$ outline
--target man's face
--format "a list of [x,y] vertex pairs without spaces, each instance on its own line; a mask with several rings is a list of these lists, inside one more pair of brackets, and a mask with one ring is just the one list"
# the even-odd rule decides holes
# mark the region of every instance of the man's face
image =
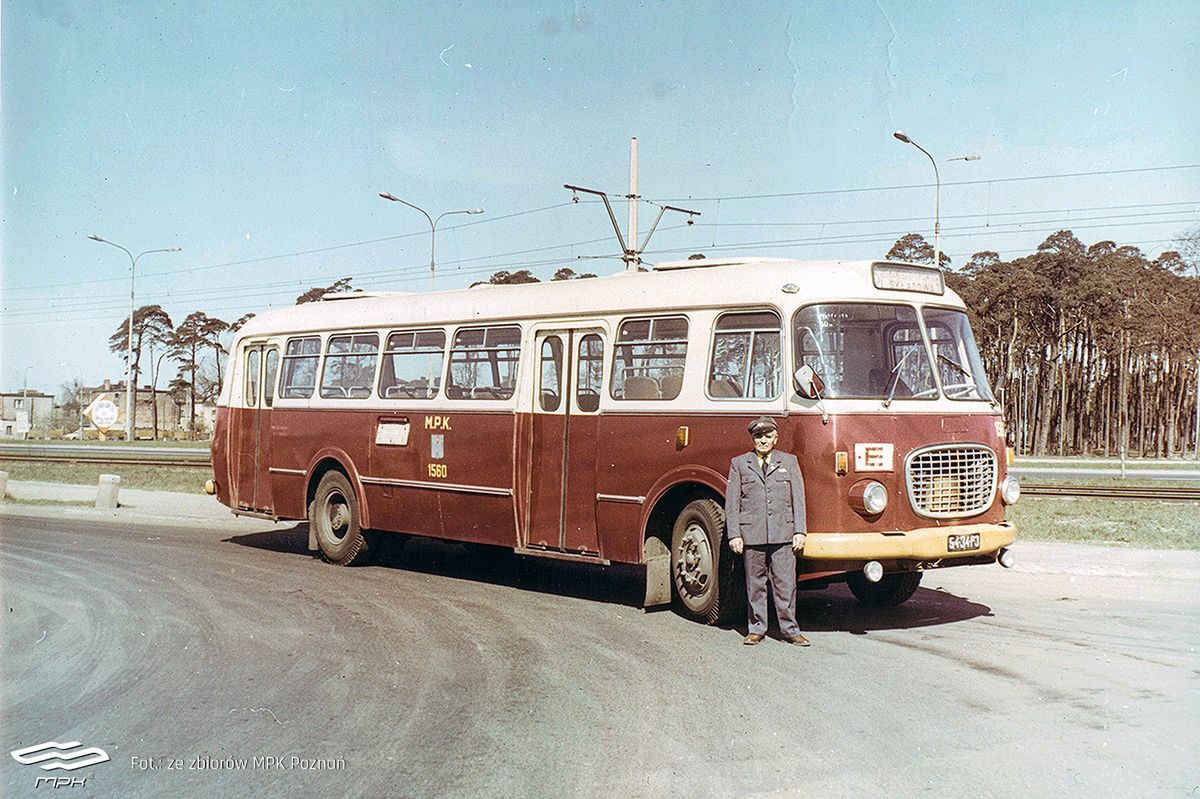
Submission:
[[755,451],[760,456],[766,456],[775,448],[778,438],[778,433],[775,429],[769,431],[756,433],[753,438]]

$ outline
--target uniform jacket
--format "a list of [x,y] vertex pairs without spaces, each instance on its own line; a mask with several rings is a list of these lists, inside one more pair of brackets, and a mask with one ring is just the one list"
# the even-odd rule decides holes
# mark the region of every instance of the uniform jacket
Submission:
[[794,455],[776,450],[771,452],[765,478],[754,451],[732,459],[728,480],[725,507],[727,535],[729,539],[741,537],[748,546],[791,542],[793,535],[807,531],[803,480],[797,459]]

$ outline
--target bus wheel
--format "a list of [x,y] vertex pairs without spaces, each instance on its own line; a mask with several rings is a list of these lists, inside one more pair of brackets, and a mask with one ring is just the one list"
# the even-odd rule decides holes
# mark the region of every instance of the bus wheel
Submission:
[[366,558],[367,551],[366,540],[360,527],[356,496],[348,479],[340,471],[329,471],[322,477],[309,510],[309,522],[314,528],[318,545],[325,559],[334,564],[345,566],[362,563]]
[[922,571],[913,572],[896,572],[884,575],[879,583],[870,583],[861,572],[854,572],[847,575],[847,583],[851,591],[861,604],[872,606],[885,607],[898,606],[906,601],[915,593],[922,579]]
[[736,609],[739,586],[736,577],[735,557],[723,546],[724,511],[716,502],[706,499],[696,499],[685,506],[676,519],[672,530],[671,567],[676,607],[684,615],[707,624],[713,624],[728,620]]

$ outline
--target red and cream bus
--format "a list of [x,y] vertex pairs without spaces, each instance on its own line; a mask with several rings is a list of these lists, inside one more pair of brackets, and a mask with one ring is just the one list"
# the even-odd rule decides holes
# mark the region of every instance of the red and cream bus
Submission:
[[649,272],[527,285],[490,285],[428,294],[353,294],[259,314],[237,332],[213,442],[214,492],[236,514],[309,521],[310,549],[343,566],[365,560],[382,535],[407,534],[510,548],[519,554],[606,564],[645,564],[647,606],[674,602],[685,615],[712,623],[730,614],[742,597],[738,565],[723,541],[723,501],[730,458],[749,449],[747,422],[764,414],[778,420],[781,448],[798,456],[806,486],[808,537],[798,569],[799,581],[845,581],[864,603],[897,604],[912,596],[925,569],[1010,561],[1015,529],[1005,519],[1005,505],[1016,501],[1020,487],[1006,472],[1003,418],[989,388],[962,301],[945,286],[940,272],[913,264],[752,258],[661,263]]

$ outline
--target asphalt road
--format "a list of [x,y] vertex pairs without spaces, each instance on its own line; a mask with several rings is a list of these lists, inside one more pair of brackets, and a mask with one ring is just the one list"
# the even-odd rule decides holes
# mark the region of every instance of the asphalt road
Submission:
[[[303,526],[230,535],[230,529],[130,526],[81,520],[0,516],[0,574],[3,596],[0,702],[4,747],[12,750],[50,740],[103,747],[112,760],[72,773],[87,782],[67,796],[716,797],[844,796],[1107,797],[1200,795],[1200,604],[1195,553],[1114,553],[1052,545],[1026,545],[1020,568],[978,567],[931,573],[911,602],[895,610],[863,610],[842,587],[800,593],[799,614],[814,646],[802,650],[774,640],[744,648],[738,630],[701,627],[667,612],[640,611],[638,573],[522,559],[494,560],[439,542],[415,541],[384,566],[342,569],[309,558]],[[55,774],[2,757],[0,791],[6,797],[39,795],[35,777]]]

